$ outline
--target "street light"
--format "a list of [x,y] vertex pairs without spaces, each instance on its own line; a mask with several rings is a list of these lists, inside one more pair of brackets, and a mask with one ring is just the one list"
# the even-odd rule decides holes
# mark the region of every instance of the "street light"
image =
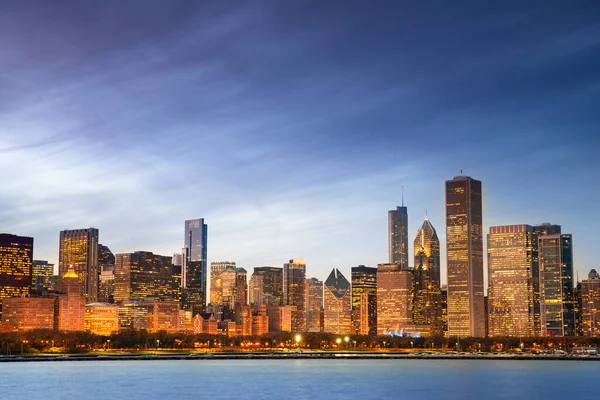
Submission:
[[346,343],[346,347],[348,351],[349,349],[349,342],[350,338],[347,336],[345,336],[344,340]]
[[302,338],[300,334],[296,334],[295,337],[295,341],[297,346],[299,346],[300,341],[301,343]]
[[342,342],[342,339],[341,338],[337,338],[336,341],[336,342],[338,346],[339,348],[339,346]]

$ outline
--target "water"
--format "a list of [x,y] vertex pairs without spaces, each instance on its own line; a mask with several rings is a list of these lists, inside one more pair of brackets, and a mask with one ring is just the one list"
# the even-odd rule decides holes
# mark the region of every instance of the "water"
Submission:
[[598,399],[600,394],[596,381],[600,373],[600,362],[560,361],[431,360],[185,360],[181,361],[122,361],[82,362],[0,363],[0,400],[69,399],[103,400],[112,399],[142,400],[163,399],[285,399],[289,398],[317,400],[322,399],[465,399],[469,400],[486,399]]

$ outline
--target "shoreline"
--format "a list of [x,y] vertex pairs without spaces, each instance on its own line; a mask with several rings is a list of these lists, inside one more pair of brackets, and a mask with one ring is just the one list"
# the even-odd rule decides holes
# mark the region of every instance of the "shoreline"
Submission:
[[306,360],[330,360],[334,359],[341,360],[502,360],[517,361],[521,360],[530,361],[534,360],[538,361],[600,361],[600,356],[596,355],[583,356],[579,355],[546,355],[480,354],[476,353],[470,354],[455,354],[451,353],[429,354],[364,353],[327,353],[200,353],[178,354],[130,354],[110,355],[98,354],[66,355],[0,355],[0,362],[50,362],[73,361],[107,361],[182,360]]

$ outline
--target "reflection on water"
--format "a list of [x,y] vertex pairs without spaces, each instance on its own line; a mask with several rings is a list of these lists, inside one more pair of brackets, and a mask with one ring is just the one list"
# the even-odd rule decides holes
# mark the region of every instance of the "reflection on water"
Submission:
[[600,374],[600,362],[560,361],[422,360],[186,360],[174,361],[0,363],[0,400],[83,398],[87,400],[138,399],[279,399],[290,398],[315,400],[322,399],[448,399],[499,399],[512,398],[535,399],[598,399],[598,389],[594,382]]

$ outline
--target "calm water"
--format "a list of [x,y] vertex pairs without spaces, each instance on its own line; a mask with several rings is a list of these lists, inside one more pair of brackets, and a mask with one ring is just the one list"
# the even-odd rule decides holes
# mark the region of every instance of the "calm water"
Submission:
[[600,362],[541,361],[435,360],[223,360],[187,360],[181,361],[61,362],[29,363],[0,363],[0,400],[25,399],[128,399],[283,399],[287,398],[308,399],[355,399],[500,399],[513,398],[550,400],[555,399],[598,399],[600,395],[597,379],[600,375]]

